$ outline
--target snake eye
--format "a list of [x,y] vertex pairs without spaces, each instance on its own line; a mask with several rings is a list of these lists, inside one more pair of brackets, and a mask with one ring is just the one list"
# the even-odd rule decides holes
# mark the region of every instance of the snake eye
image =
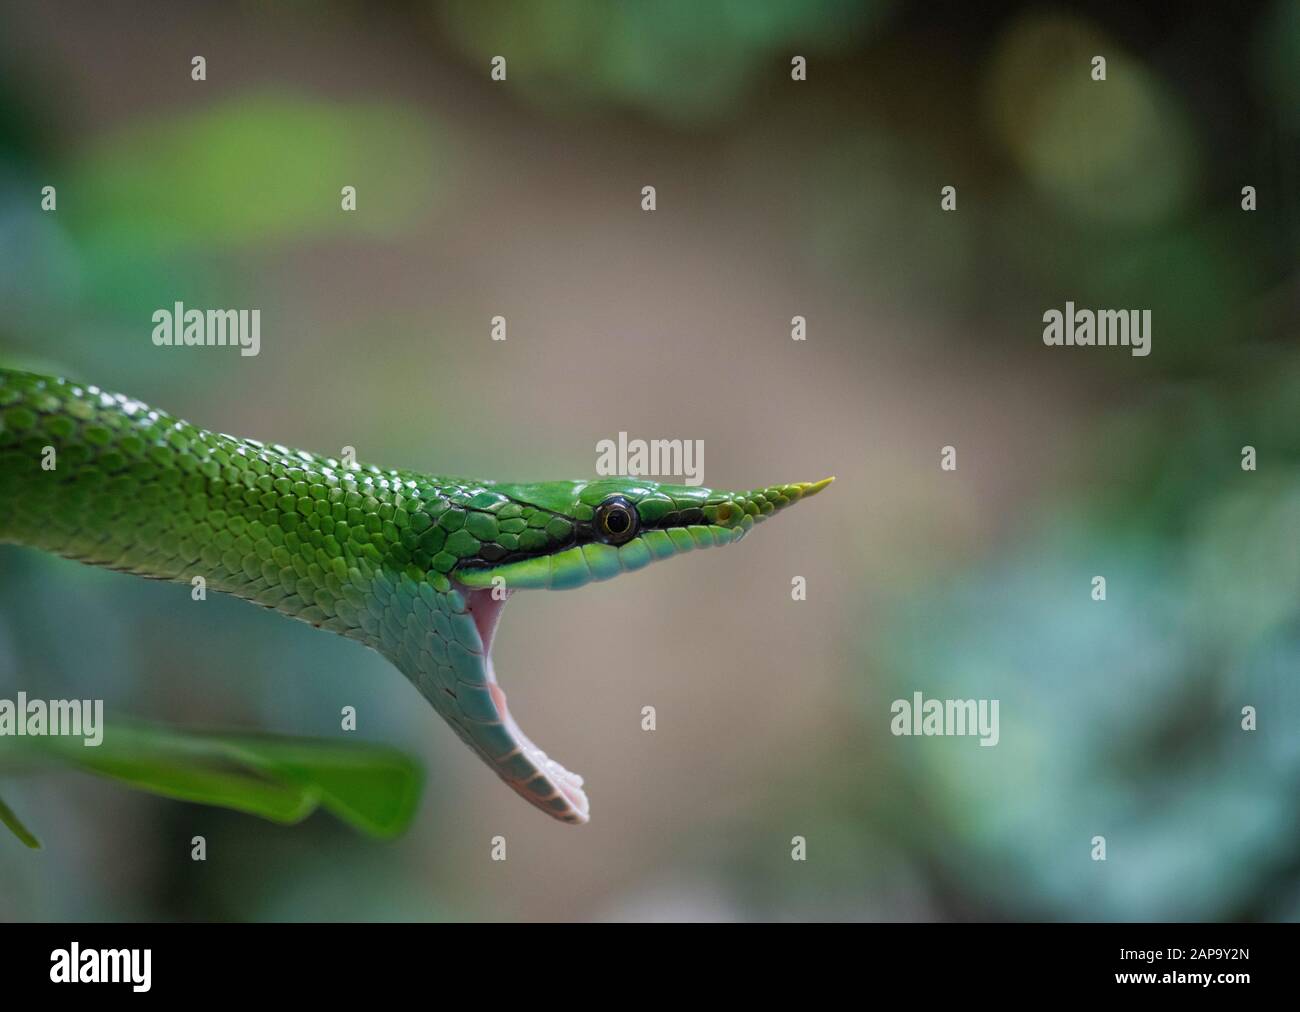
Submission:
[[600,503],[595,512],[595,521],[599,533],[604,540],[615,545],[622,544],[631,539],[636,533],[639,521],[634,505],[622,496],[613,496]]

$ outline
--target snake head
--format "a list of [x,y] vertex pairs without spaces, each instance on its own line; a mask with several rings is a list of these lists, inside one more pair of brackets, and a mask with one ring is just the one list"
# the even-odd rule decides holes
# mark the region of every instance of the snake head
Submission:
[[510,711],[492,663],[491,646],[505,601],[514,590],[571,589],[640,569],[660,559],[740,540],[760,521],[825,488],[834,478],[737,492],[655,483],[626,477],[592,481],[527,484],[486,483],[467,492],[465,531],[445,540],[444,551],[454,546],[460,556],[448,575],[456,586],[457,606],[462,600],[468,648],[460,653],[459,685],[451,697],[433,685],[427,695],[460,734],[518,794],[555,818],[570,823],[586,823],[590,811],[582,780],[538,748],[523,732]]
[[493,485],[490,490],[519,507],[519,514],[504,544],[499,540],[473,558],[463,560],[452,576],[467,588],[504,587],[508,589],[571,589],[643,568],[655,561],[691,551],[740,541],[757,523],[828,486],[834,478],[735,492],[618,478],[582,482],[551,482],[535,485]]

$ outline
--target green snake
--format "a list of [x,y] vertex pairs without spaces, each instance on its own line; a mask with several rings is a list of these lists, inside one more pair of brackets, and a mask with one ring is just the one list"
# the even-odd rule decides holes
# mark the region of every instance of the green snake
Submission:
[[304,451],[206,431],[132,399],[71,381],[0,368],[0,540],[45,550],[74,560],[157,579],[191,582],[201,576],[208,586],[359,641],[384,655],[412,682],[452,728],[508,785],[533,805],[566,823],[585,823],[590,811],[582,780],[545,754],[519,729],[497,680],[489,653],[504,601],[517,589],[575,589],[691,550],[736,542],[762,519],[825,488],[833,478],[735,493],[628,478],[517,483],[438,476],[350,464]]

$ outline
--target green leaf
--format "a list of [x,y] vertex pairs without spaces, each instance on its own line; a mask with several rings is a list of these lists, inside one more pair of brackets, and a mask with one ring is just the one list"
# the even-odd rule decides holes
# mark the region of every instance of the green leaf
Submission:
[[0,822],[10,829],[19,840],[31,849],[41,849],[41,844],[35,836],[18,818],[2,799],[0,799]]
[[379,837],[390,838],[402,832],[410,823],[419,799],[421,780],[419,767],[408,757],[395,749],[372,745],[344,745],[301,739],[245,738],[230,742],[246,760],[275,775],[318,793],[322,807],[355,828]]
[[89,748],[78,738],[10,738],[9,743],[26,742],[26,747],[5,749],[0,756],[30,762],[36,755],[90,772],[160,796],[236,810],[282,824],[298,823],[320,807],[361,832],[380,838],[394,838],[406,829],[414,815],[421,787],[421,770],[409,756],[388,746],[318,739],[183,731],[156,725],[114,724],[106,727],[101,745]]

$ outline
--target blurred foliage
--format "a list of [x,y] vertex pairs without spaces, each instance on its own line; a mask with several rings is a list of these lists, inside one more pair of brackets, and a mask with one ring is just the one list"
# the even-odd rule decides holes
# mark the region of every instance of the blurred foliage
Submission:
[[1283,123],[1293,132],[1300,131],[1300,0],[1275,0],[1268,12],[1258,20],[1253,47],[1255,57],[1249,66],[1267,100]]
[[[9,310],[0,330],[14,335],[29,356],[37,347],[80,348],[93,357],[108,345],[133,352],[140,372],[160,367],[147,344],[115,339],[119,328],[133,333],[159,305],[248,302],[248,285],[234,256],[267,257],[287,247],[342,236],[379,243],[413,231],[437,209],[439,197],[455,173],[450,147],[423,114],[392,102],[329,102],[280,91],[254,90],[181,114],[153,117],[100,136],[55,170],[37,167],[46,159],[42,150],[13,150],[8,172],[0,175],[0,292]],[[59,213],[53,219],[27,197],[52,177],[59,186]],[[356,186],[360,215],[341,211],[341,186]],[[11,363],[39,369],[41,360],[10,355]],[[38,144],[37,134],[17,134],[14,140]]]
[[508,53],[507,82],[521,101],[543,105],[551,111],[609,107],[630,109],[677,126],[711,126],[736,112],[756,80],[783,66],[788,79],[791,56],[842,52],[859,41],[893,6],[892,0],[716,0],[707,4],[688,0],[569,0],[561,3],[520,4],[504,0],[455,0],[437,7],[453,39],[485,68],[494,56]]
[[[1066,214],[1091,230],[1121,224],[1131,228],[1171,220],[1192,197],[1201,169],[1193,128],[1186,111],[1156,76],[1088,22],[1076,17],[1046,14],[1019,19],[1005,34],[991,58],[986,87],[986,113],[997,135],[1029,183],[1045,192]],[[1096,54],[1105,54],[1107,64],[1104,84],[1083,72]]]
[[[1204,919],[1295,914],[1277,906],[1276,879],[1300,861],[1296,798],[1300,797],[1300,681],[1300,426],[1300,356],[1293,356],[1227,395],[1203,384],[1151,407],[1123,413],[1090,430],[1076,459],[1094,458],[1069,497],[1046,500],[1027,513],[1039,519],[975,569],[950,576],[901,607],[890,623],[896,634],[868,648],[897,696],[1001,699],[1002,733],[997,749],[980,749],[969,739],[936,739],[924,748],[901,748],[901,790],[889,813],[899,819],[923,795],[935,821],[911,819],[909,844],[928,853],[990,907],[1060,917]],[[1107,869],[1080,861],[1095,834],[1108,838]],[[1242,472],[1240,452],[1245,443],[1257,447],[1259,471]],[[1090,601],[1090,580],[1099,573],[1107,578],[1107,601]],[[1259,730],[1241,730],[1243,705],[1259,712]]]
[[[430,209],[448,174],[446,146],[434,139],[426,116],[386,102],[329,102],[277,93],[245,93],[192,113],[119,130],[83,154],[69,171],[69,188],[77,195],[75,206],[65,206],[74,236],[106,255],[129,256],[137,252],[170,253],[176,246],[269,244],[337,233],[386,235],[412,229]],[[341,184],[357,186],[364,216],[340,213]]]
[[178,800],[227,808],[287,825],[301,822],[320,807],[366,835],[389,840],[406,830],[418,804],[421,776],[418,764],[398,750],[381,745],[276,736],[186,731],[155,725],[116,723],[103,728],[103,742],[91,748],[75,737],[0,738],[0,769],[24,771],[48,762],[65,765],[113,779],[137,789]]

